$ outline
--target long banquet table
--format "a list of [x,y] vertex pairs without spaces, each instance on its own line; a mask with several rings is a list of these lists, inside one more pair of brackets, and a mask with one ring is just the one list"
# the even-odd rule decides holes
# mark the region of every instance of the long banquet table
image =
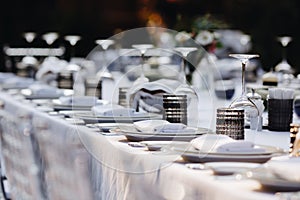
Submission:
[[[44,177],[40,183],[40,188],[31,194],[32,197],[40,197],[50,199],[163,199],[203,199],[207,200],[218,199],[260,199],[280,199],[279,195],[264,192],[259,190],[261,186],[258,181],[247,179],[237,180],[232,176],[214,176],[211,170],[195,170],[187,168],[179,155],[170,154],[162,152],[155,152],[147,151],[143,148],[133,147],[128,145],[125,137],[121,135],[102,135],[97,131],[82,125],[75,125],[59,117],[51,116],[35,106],[29,101],[24,99],[17,95],[11,95],[5,92],[0,92],[0,98],[4,103],[4,111],[14,117],[18,125],[24,114],[30,117],[29,123],[33,127],[31,132],[39,148],[38,163],[39,173],[34,175]],[[262,144],[268,144],[269,139],[273,138],[273,145],[288,149],[289,139],[287,133],[283,134],[277,133],[272,135],[266,131],[266,133],[256,134],[246,132],[246,139],[256,141]],[[9,181],[17,176],[22,176],[22,172],[16,167],[12,167],[4,162]],[[30,194],[22,185],[15,185],[11,184],[13,197],[22,194],[22,190]],[[8,156],[17,158],[14,162],[25,163],[29,161],[20,155],[11,154]],[[5,154],[5,148],[2,144],[2,153]],[[32,150],[33,154],[38,152]]]

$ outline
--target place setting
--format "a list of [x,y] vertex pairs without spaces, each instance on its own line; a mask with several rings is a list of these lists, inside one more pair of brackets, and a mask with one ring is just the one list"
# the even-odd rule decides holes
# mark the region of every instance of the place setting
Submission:
[[[147,146],[154,145],[158,146],[161,141],[161,143],[161,145],[168,144],[167,142],[162,142],[163,141],[189,141],[195,138],[200,135],[206,134],[211,132],[211,130],[206,128],[201,128],[189,127],[182,123],[171,123],[165,120],[145,120],[141,121],[135,122],[131,125],[121,125],[116,131],[122,134],[126,137],[128,141],[135,142],[147,141]],[[151,141],[157,141],[150,144],[149,142]],[[160,147],[155,147],[158,148]]]
[[87,112],[78,113],[74,115],[83,120],[88,124],[99,123],[129,123],[137,121],[152,119],[160,119],[163,117],[160,115],[155,113],[141,112],[137,112],[135,109],[111,103],[110,103],[105,104],[92,106]]
[[45,84],[40,83],[36,83],[31,85],[28,88],[24,89],[23,88],[20,92],[25,98],[30,100],[39,99],[57,99],[63,96],[70,96],[74,94],[74,90],[60,89],[56,87]]
[[189,162],[199,163],[214,162],[243,162],[260,163],[264,163],[270,159],[275,156],[286,154],[286,152],[279,148],[269,146],[257,145],[251,142],[242,140],[235,140],[225,135],[217,134],[206,134],[194,139],[189,143],[182,145],[175,145],[171,148],[167,150],[169,150],[180,154],[184,161]]
[[91,96],[75,96],[71,95],[73,96],[62,96],[57,99],[53,99],[52,102],[53,107],[56,111],[67,110],[90,110],[92,106],[99,105],[108,104],[108,101],[99,99],[97,97]]
[[275,157],[271,159],[257,168],[249,169],[243,172],[239,172],[235,174],[236,180],[245,180],[249,179],[258,181],[260,184],[260,188],[256,191],[263,191],[276,193],[279,192],[296,192],[300,191],[299,172],[296,170],[300,163],[299,157],[295,157],[289,156],[284,155],[284,156]]

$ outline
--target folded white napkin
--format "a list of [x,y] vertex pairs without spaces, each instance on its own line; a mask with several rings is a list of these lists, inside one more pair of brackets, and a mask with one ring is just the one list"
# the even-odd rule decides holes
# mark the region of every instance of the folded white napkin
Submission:
[[220,152],[218,153],[225,152],[265,152],[265,149],[261,148],[255,148],[255,147],[254,143],[247,141],[233,141],[235,142],[230,142],[219,146],[218,148],[217,146],[216,152]]
[[220,153],[229,152],[264,152],[265,150],[261,148],[255,148],[255,146],[252,142],[246,141],[240,140],[242,141],[235,140],[229,137],[229,136],[217,134],[205,134],[203,135],[198,137],[192,140],[191,141],[192,146],[197,149],[204,152],[216,152]]
[[178,133],[183,132],[187,130],[193,130],[191,129],[187,129],[186,125],[181,123],[170,123],[163,125],[159,125],[155,127],[154,128],[154,132],[167,133],[174,132]]
[[176,80],[166,79],[160,79],[155,81],[142,84],[131,87],[128,92],[129,97],[129,101],[133,108],[137,108],[138,107],[148,112],[150,112],[161,113],[163,108],[163,101],[162,96],[163,94],[167,94],[174,93],[175,89],[182,83]]
[[96,97],[90,96],[62,96],[64,97],[60,97],[59,100],[61,103],[61,104],[65,105],[82,106],[95,106],[97,103],[98,99]]
[[133,123],[134,127],[138,130],[142,132],[154,132],[155,127],[165,125],[171,123],[165,120],[141,120],[143,121],[138,121]]
[[106,104],[108,105],[103,105],[93,106],[91,109],[93,113],[97,116],[109,116],[126,117],[135,115],[135,110],[131,108],[127,108],[120,105],[116,105]]
[[38,84],[32,84],[34,85],[30,85],[29,88],[31,91],[33,95],[58,95],[62,94],[62,91],[55,87],[49,86],[50,85]]
[[195,129],[189,128],[184,124],[180,123],[171,123],[165,120],[144,120],[142,121],[134,122],[134,127],[138,130],[142,132],[149,133],[180,133],[195,132]]
[[13,86],[17,86],[15,87],[21,86],[25,87],[30,85],[34,83],[34,79],[22,77],[11,77],[4,81],[4,85]]

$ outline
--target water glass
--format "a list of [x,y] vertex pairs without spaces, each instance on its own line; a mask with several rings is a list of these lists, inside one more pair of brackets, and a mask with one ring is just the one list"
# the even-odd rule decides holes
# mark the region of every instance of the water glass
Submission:
[[244,109],[224,108],[219,108],[217,109],[216,124],[216,133],[219,134],[223,134],[237,140],[241,140],[244,139]]

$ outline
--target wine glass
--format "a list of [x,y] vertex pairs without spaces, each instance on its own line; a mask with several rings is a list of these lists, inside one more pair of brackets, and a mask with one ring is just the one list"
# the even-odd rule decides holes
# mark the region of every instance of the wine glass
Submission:
[[132,47],[140,51],[141,55],[141,62],[142,60],[141,67],[141,73],[138,79],[137,78],[133,84],[134,85],[136,85],[144,83],[149,82],[149,80],[146,76],[145,78],[144,70],[145,58],[145,54],[147,50],[154,47],[152,44],[136,44],[132,45]]
[[241,96],[234,100],[229,106],[231,108],[243,108],[245,111],[246,118],[244,119],[249,120],[250,118],[254,118],[258,116],[259,114],[258,108],[256,106],[252,100],[247,97],[247,95],[245,83],[245,71],[247,62],[252,58],[259,57],[259,55],[255,54],[229,54],[229,56],[237,59],[240,60],[240,61],[242,65],[242,92]]
[[251,46],[251,36],[247,34],[242,34],[240,38],[240,42],[243,47],[244,47],[243,50],[245,53],[248,52]]
[[182,82],[182,84],[186,86],[187,84],[188,86],[186,78],[185,69],[186,65],[188,64],[186,59],[187,59],[188,54],[193,51],[195,51],[198,49],[195,47],[176,47],[175,50],[176,51],[180,53],[183,57],[182,56],[182,60],[180,68],[178,80]]
[[[115,41],[110,39],[99,39],[94,42],[99,45],[103,50],[103,61],[105,67],[108,63],[107,56],[106,52],[109,47],[115,43]],[[113,77],[111,73],[107,71],[107,67],[104,68],[100,71],[97,73],[97,76],[103,77],[111,79],[113,79]]]
[[195,47],[175,47],[175,51],[180,53],[182,56],[182,60],[179,73],[178,76],[178,80],[182,83],[175,89],[174,93],[178,95],[186,95],[187,97],[187,125],[190,126],[197,127],[198,121],[198,95],[194,88],[188,84],[186,77],[185,70],[186,65],[188,64],[187,61],[187,56],[192,52],[197,50],[197,48]]
[[51,32],[44,34],[42,37],[46,42],[49,46],[51,45],[58,39],[59,35],[58,33],[54,32]]
[[75,56],[75,50],[74,46],[78,43],[79,40],[81,40],[81,36],[75,35],[68,35],[63,38],[70,43],[71,47],[71,56],[70,56],[71,58]]
[[114,40],[106,39],[99,39],[94,42],[99,45],[103,48],[104,52],[105,51],[107,50],[109,46],[113,45],[115,42]]
[[287,45],[292,41],[292,38],[288,36],[282,36],[277,38],[280,43],[281,43],[282,47],[282,61],[275,66],[275,71],[280,72],[280,71],[283,72],[291,72],[292,70],[292,69],[291,65],[287,62],[286,49]]
[[36,33],[32,32],[25,32],[23,35],[25,39],[28,43],[32,43],[33,41],[36,37]]

